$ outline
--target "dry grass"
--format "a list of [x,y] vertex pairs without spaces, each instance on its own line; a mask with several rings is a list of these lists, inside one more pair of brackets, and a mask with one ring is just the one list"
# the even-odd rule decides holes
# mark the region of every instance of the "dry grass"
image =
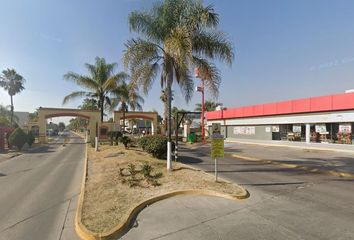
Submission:
[[[174,171],[168,172],[166,169],[166,161],[156,159],[139,149],[132,149],[126,150],[121,146],[106,146],[100,146],[100,152],[95,152],[93,148],[88,147],[88,175],[86,180],[86,184],[82,215],[82,222],[88,229],[94,232],[104,232],[109,230],[118,225],[123,217],[130,213],[134,207],[144,200],[172,191],[190,189],[204,189],[217,191],[233,195],[241,195],[243,190],[237,185],[224,182],[215,182],[214,177],[201,171],[190,168],[184,164],[174,163]],[[148,163],[154,168],[152,176],[162,172],[162,177],[156,179],[161,186],[153,186],[146,181],[142,174],[137,174],[137,178],[140,178],[139,186],[130,187],[127,180],[131,178],[127,169],[130,163],[133,163],[139,172],[143,164]],[[124,167],[123,176],[119,171]]]

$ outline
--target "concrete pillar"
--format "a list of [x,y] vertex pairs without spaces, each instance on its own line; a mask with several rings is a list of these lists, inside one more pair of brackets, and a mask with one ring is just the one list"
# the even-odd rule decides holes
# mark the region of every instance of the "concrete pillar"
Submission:
[[154,121],[151,121],[151,134],[154,135],[155,135],[155,130]]
[[183,137],[183,138],[187,138],[188,134],[190,134],[190,125],[188,124],[184,124]]
[[47,122],[44,116],[39,116],[38,124],[39,130],[39,134],[38,139],[39,143],[44,144],[42,143],[47,143],[46,132],[46,128]]
[[306,124],[306,133],[305,131],[306,137],[306,143],[310,143],[310,133],[311,135],[310,130],[310,124]]

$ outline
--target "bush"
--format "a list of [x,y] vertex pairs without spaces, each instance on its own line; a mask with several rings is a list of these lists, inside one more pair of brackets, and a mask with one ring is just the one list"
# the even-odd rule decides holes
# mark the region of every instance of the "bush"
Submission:
[[122,142],[123,144],[124,145],[126,149],[128,149],[128,145],[131,141],[131,139],[127,136],[124,136],[120,137],[121,144]]
[[11,146],[16,146],[20,151],[24,145],[27,141],[27,134],[20,128],[16,128],[11,134],[9,138],[9,142]]
[[33,131],[29,131],[28,135],[27,136],[27,142],[30,148],[32,146],[35,140],[35,138],[32,132]]
[[151,136],[143,136],[145,137],[141,137],[138,141],[138,146],[144,150],[145,150],[145,146],[146,146],[149,140],[149,137]]
[[147,152],[151,154],[152,154],[152,156],[156,158],[160,158],[160,159],[165,157],[167,152],[167,138],[163,136],[148,136],[144,147],[143,149]]
[[123,136],[122,132],[118,131],[116,131],[115,134],[115,141],[116,145],[118,145],[119,139]]
[[110,145],[112,146],[113,145],[113,141],[115,137],[115,132],[113,131],[109,131],[107,134],[107,135],[110,139]]

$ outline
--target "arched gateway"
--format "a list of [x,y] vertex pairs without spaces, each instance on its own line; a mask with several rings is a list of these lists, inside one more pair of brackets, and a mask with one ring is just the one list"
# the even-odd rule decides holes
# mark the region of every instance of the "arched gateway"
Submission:
[[[67,108],[44,108],[40,107],[38,110],[38,122],[32,122],[27,125],[30,130],[34,126],[38,126],[39,130],[39,143],[46,143],[47,141],[46,135],[47,119],[55,117],[77,117],[84,118],[89,120],[88,127],[89,133],[89,137],[90,141],[94,141],[96,135],[100,139],[107,139],[107,131],[118,130],[119,128],[119,122],[122,117],[123,113],[121,112],[114,112],[114,122],[105,122],[101,123],[100,112],[101,111],[95,110],[69,109]],[[133,118],[141,118],[146,119],[151,121],[151,131],[153,135],[156,134],[157,120],[157,112],[128,112],[124,114],[126,119]]]
[[90,133],[90,140],[93,140],[97,135],[97,128],[98,124],[100,121],[100,111],[96,110],[69,109],[63,108],[44,108],[40,107],[38,111],[38,124],[37,122],[39,129],[39,142],[41,143],[45,143],[46,141],[46,129],[47,123],[46,119],[56,117],[67,117],[65,116],[73,117],[77,117],[84,118],[89,120],[88,129]]

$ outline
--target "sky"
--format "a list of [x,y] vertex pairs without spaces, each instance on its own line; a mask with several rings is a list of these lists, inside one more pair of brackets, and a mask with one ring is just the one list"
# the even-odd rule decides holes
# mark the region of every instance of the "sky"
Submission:
[[[354,0],[298,0],[294,1],[274,0],[205,0],[204,4],[213,4],[215,11],[221,16],[219,29],[225,32],[234,46],[235,57],[232,66],[216,63],[221,72],[222,80],[218,101],[226,107],[232,107],[338,93],[354,88]],[[84,63],[93,63],[96,56],[103,57],[109,62],[118,62],[117,72],[123,70],[122,57],[126,41],[135,35],[129,31],[128,16],[131,11],[149,9],[154,1],[137,0],[0,0],[0,69],[13,68],[26,79],[25,90],[14,97],[15,111],[25,111],[32,112],[39,107],[58,107],[75,108],[82,102],[77,100],[62,106],[62,100],[67,94],[81,89],[74,84],[63,80],[63,75],[69,71],[85,74]],[[161,91],[158,78],[149,93],[145,98],[144,110],[149,111],[154,109],[163,112],[163,106],[159,97]],[[201,101],[200,93],[196,92],[190,102],[186,103],[178,87],[174,86],[175,97],[173,105],[184,109],[193,110],[196,103]],[[10,98],[5,91],[0,90],[0,105],[10,105]],[[195,85],[199,84],[201,80],[195,79]],[[208,92],[205,99],[212,98]]]

